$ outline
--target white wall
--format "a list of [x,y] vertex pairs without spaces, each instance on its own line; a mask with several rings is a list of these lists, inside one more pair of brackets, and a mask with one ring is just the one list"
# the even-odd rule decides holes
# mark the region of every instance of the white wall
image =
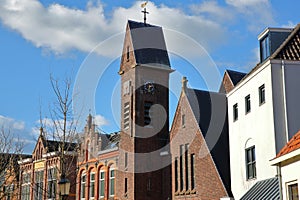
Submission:
[[[230,151],[231,173],[231,179],[232,191],[235,199],[240,199],[245,193],[248,190],[253,186],[255,182],[261,180],[273,177],[276,175],[276,167],[270,166],[269,160],[276,156],[274,130],[273,104],[271,67],[270,62],[267,62],[238,85],[228,95],[228,103]],[[257,178],[252,180],[246,180],[245,149],[253,144],[255,145],[256,155],[256,164]],[[266,102],[259,106],[259,95],[258,88],[263,84],[265,84],[265,90]],[[245,97],[250,93],[251,103],[251,112],[246,114],[245,113]],[[239,113],[239,117],[237,121],[233,122],[233,105],[238,102]],[[247,143],[248,140],[251,144]]]
[[287,194],[288,189],[288,185],[292,183],[298,183],[298,192],[300,192],[300,162],[299,160],[296,162],[294,162],[290,164],[286,165],[282,167],[281,166],[282,182],[282,190],[283,200],[288,200],[288,192]]

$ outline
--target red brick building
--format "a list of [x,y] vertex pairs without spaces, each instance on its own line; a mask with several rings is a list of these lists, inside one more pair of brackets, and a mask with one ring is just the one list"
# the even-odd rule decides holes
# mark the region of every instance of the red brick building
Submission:
[[77,169],[77,144],[75,143],[64,142],[48,140],[43,136],[43,129],[41,129],[40,135],[38,139],[31,158],[24,159],[19,161],[20,169],[20,193],[19,191],[20,196],[19,199],[24,200],[40,200],[59,199],[59,190],[58,183],[60,179],[62,171],[62,167],[61,163],[62,159],[61,154],[62,145],[64,145],[64,159],[66,164],[64,165],[66,173],[66,177],[70,182],[70,194],[67,200],[75,200],[76,195],[75,190]]
[[118,145],[120,136],[119,133],[105,134],[101,134],[96,130],[96,126],[93,122],[93,118],[90,114],[87,119],[87,123],[84,129],[78,161],[77,186],[76,188],[77,192],[76,191],[77,196],[76,199],[81,200],[104,199],[119,199],[116,193],[117,188],[116,179],[118,175],[118,164],[119,150]]
[[230,172],[227,115],[227,104],[225,94],[198,90],[187,88],[187,81],[184,77],[182,90],[171,129],[170,135],[171,139],[172,169],[172,199],[186,199],[217,200],[224,197],[232,197],[230,186]]

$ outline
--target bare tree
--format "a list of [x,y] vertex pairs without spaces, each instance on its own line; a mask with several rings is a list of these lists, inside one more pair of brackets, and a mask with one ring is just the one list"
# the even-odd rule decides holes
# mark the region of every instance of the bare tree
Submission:
[[[48,150],[51,149],[57,152],[60,159],[59,166],[57,166],[58,175],[56,176],[57,180],[64,178],[69,179],[71,183],[76,184],[76,177],[77,173],[76,169],[77,165],[77,153],[79,148],[77,130],[79,122],[79,115],[74,115],[72,108],[72,96],[71,92],[72,86],[72,80],[67,78],[62,81],[55,79],[51,74],[50,78],[51,86],[55,96],[55,100],[51,104],[49,107],[50,118],[45,121],[41,120],[46,143]],[[71,186],[71,193],[75,193],[75,185]]]
[[17,197],[18,193],[18,189],[20,185],[19,182],[19,168],[18,161],[22,158],[28,157],[28,155],[22,155],[24,146],[22,142],[12,133],[10,128],[6,128],[2,125],[0,132],[0,199],[9,199],[15,197]]

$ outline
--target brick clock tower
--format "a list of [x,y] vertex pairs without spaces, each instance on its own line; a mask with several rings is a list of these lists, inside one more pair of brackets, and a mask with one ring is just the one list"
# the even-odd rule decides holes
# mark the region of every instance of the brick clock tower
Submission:
[[132,21],[128,21],[125,37],[119,73],[121,77],[121,131],[119,169],[117,178],[118,183],[117,194],[120,199],[141,200],[166,200],[171,199],[171,159],[169,148],[169,75],[172,71],[167,51],[162,28],[145,23],[141,23]]

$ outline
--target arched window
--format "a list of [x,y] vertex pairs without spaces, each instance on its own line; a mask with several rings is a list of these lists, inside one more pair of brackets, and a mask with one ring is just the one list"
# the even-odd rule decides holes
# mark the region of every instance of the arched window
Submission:
[[99,194],[99,199],[104,198],[105,192],[105,171],[102,169],[100,169],[99,174],[99,181],[98,188],[99,186],[98,190]]
[[81,200],[85,200],[85,195],[86,181],[86,174],[87,173],[83,172],[80,179],[80,196]]
[[115,172],[114,168],[111,168],[110,166],[109,171],[109,196],[114,196],[115,192]]
[[89,199],[94,199],[95,195],[95,172],[91,172],[89,176]]

